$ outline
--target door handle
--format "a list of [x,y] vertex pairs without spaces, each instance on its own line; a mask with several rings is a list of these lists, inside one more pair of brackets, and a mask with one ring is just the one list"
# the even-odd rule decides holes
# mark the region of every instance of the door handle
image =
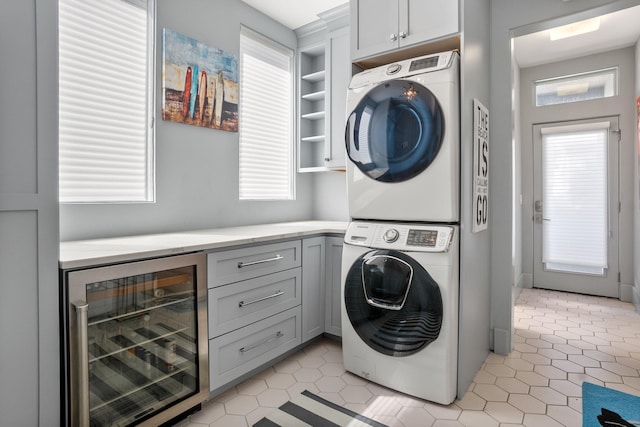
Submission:
[[534,223],[538,224],[542,224],[544,220],[548,222],[552,219],[544,218],[541,213],[535,213],[533,219]]

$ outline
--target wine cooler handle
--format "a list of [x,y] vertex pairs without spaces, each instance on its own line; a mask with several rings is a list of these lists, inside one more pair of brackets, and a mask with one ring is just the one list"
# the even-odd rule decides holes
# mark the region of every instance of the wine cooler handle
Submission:
[[77,334],[77,339],[78,381],[78,427],[89,427],[89,365],[88,338],[88,304],[84,301],[80,301],[71,304],[76,314]]

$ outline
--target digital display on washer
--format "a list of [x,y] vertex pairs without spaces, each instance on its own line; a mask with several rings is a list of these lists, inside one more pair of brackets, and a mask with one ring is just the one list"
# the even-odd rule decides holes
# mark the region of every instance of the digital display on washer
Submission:
[[408,235],[406,244],[409,246],[418,246],[435,247],[437,239],[438,232],[435,230],[422,230],[410,229]]
[[436,67],[438,64],[439,56],[435,56],[412,61],[410,67],[409,71],[423,70],[421,69]]

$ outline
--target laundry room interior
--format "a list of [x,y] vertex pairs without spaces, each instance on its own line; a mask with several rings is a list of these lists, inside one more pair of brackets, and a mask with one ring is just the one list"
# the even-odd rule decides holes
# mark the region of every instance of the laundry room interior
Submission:
[[0,311],[3,339],[9,344],[0,359],[9,368],[0,390],[0,425],[58,426],[247,426],[348,424],[353,420],[380,426],[599,426],[604,420],[633,424],[640,414],[614,405],[594,415],[585,384],[640,399],[640,29],[638,0],[474,0],[323,0],[304,5],[285,0],[36,0],[1,4],[3,85],[0,158],[0,282],[5,295]]

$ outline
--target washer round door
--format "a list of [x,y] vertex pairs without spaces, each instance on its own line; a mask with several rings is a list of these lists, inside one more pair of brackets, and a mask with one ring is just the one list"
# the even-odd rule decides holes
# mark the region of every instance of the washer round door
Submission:
[[409,256],[401,252],[389,250],[373,250],[362,255],[353,263],[345,280],[344,297],[346,310],[351,324],[362,340],[373,349],[384,354],[397,357],[414,354],[435,340],[439,335],[442,323],[443,309],[440,288],[427,271],[419,263]]
[[381,182],[400,182],[410,179],[424,171],[436,157],[441,146],[445,128],[444,117],[440,106],[436,98],[430,90],[418,83],[405,80],[391,80],[375,87],[367,93],[348,117],[345,136],[347,153],[351,161],[367,176]]

